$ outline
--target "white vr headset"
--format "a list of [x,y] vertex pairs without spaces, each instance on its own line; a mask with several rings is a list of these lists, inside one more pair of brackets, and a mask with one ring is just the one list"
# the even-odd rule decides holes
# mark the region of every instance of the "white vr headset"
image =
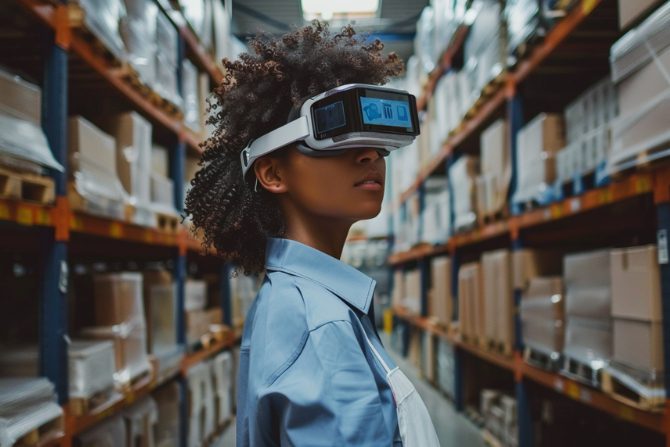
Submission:
[[348,84],[333,89],[306,100],[300,109],[299,117],[251,142],[241,153],[241,162],[244,177],[257,159],[291,144],[295,144],[301,152],[311,156],[332,156],[351,148],[377,148],[386,152],[409,145],[420,132],[415,97],[406,91],[365,84]]

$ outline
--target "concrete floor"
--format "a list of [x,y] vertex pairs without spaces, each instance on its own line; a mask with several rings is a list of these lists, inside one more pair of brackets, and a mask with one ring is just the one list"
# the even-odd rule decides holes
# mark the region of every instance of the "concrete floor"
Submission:
[[[485,445],[478,428],[466,418],[456,412],[451,402],[428,383],[418,377],[418,373],[414,367],[401,356],[390,349],[390,339],[384,334],[380,333],[383,342],[391,356],[412,382],[424,401],[432,418],[442,447],[484,447]],[[215,447],[235,447],[235,424],[233,424],[222,437],[219,443],[215,443]]]

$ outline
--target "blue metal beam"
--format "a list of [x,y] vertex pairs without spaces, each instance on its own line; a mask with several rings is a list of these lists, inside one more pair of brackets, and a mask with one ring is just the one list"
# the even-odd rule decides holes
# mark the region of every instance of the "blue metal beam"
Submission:
[[[666,384],[670,384],[670,264],[668,258],[668,239],[670,236],[670,203],[662,203],[657,205],[657,236],[661,285],[661,296],[663,323],[664,366],[665,364],[664,379]],[[666,386],[666,398],[670,398],[670,386]]]

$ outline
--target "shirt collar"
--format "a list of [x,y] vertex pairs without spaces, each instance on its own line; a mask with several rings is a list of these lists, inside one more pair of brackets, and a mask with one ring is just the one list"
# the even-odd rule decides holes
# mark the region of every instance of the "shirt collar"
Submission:
[[376,284],[374,280],[356,269],[329,255],[299,242],[287,239],[269,238],[266,251],[266,269],[272,271],[281,271],[315,281],[357,309],[367,314],[371,304],[373,294]]

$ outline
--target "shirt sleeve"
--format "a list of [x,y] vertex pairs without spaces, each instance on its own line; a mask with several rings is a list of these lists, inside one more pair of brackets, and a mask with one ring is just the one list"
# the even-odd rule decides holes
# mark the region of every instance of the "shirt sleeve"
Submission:
[[302,351],[293,364],[272,384],[268,393],[259,401],[259,422],[274,431],[274,435],[260,437],[279,439],[282,446],[387,446],[393,445],[393,435],[397,421],[385,421],[379,389],[372,370],[350,322],[345,321],[335,321],[326,324],[310,332]]

